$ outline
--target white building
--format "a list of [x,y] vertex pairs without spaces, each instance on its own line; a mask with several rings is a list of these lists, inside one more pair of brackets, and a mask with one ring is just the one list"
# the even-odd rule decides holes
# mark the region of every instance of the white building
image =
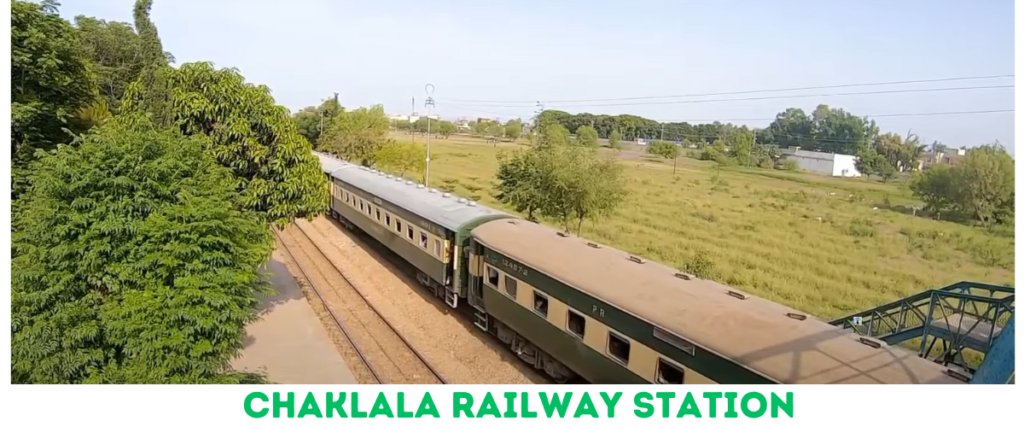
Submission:
[[802,150],[798,147],[790,147],[782,151],[782,157],[785,159],[791,159],[795,161],[801,169],[831,176],[850,177],[856,177],[861,176],[855,165],[857,158],[856,156],[839,154],[808,151]]

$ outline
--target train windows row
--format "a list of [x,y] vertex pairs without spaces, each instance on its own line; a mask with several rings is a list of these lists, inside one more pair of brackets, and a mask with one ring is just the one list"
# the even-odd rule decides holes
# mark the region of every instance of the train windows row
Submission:
[[417,244],[423,250],[446,264],[450,260],[446,250],[447,241],[421,229],[417,230],[414,226],[407,222],[403,225],[403,220],[399,216],[373,205],[372,203],[338,186],[335,186],[335,197],[384,226],[391,231],[404,237],[412,243]]
[[[627,337],[614,331],[594,319],[593,321],[598,330],[594,333],[606,332],[604,352],[607,357],[631,370],[635,370],[630,365],[631,354],[633,345],[631,340]],[[644,348],[644,353],[651,353],[657,357],[653,373],[655,382],[663,384],[682,384],[685,377],[683,367],[669,360],[649,349]],[[586,343],[591,344],[600,341],[591,339],[587,334],[588,318],[565,305],[565,323],[562,327],[568,334]],[[503,288],[504,294],[514,301],[522,303],[519,298],[520,282],[508,275],[489,265],[485,265],[486,282],[497,290],[504,275]],[[537,290],[527,289],[530,300],[528,306],[532,308],[533,312],[552,323],[556,323],[558,319],[553,319],[549,316],[550,298]],[[647,375],[651,375],[651,371],[647,371]]]

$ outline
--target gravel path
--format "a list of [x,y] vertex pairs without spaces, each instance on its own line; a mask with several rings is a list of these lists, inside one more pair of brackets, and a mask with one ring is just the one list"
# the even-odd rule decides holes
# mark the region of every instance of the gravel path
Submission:
[[366,360],[361,364],[373,370],[376,378],[387,384],[438,384],[443,383],[431,371],[374,310],[356,291],[327,258],[316,247],[320,246],[295,227],[290,227],[279,234],[304,272],[316,287],[323,302],[341,322],[344,329],[352,340],[349,344],[358,348]]
[[448,306],[367,245],[353,237],[335,222],[321,216],[310,223],[300,219],[295,224],[304,230],[330,260],[350,279],[352,283],[403,336],[452,384],[543,384],[551,382],[522,362],[492,336],[481,331],[459,313],[449,312]]

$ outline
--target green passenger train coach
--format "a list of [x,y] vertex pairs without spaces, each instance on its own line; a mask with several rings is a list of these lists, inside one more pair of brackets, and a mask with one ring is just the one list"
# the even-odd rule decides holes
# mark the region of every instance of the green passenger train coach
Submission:
[[621,251],[560,233],[551,229],[403,179],[316,152],[330,181],[331,215],[347,227],[365,233],[414,266],[418,281],[451,306],[468,314],[476,326],[494,335],[524,361],[547,373],[555,382],[584,381],[595,383],[743,383],[963,383],[945,373],[944,368],[907,351],[865,339],[784,306],[743,294],[720,284],[696,278]]

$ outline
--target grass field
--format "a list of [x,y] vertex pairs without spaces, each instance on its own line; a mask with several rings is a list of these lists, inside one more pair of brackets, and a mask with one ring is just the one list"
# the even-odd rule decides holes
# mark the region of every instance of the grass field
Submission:
[[[1013,285],[1014,241],[1012,227],[998,232],[970,226],[921,218],[881,207],[886,199],[892,205],[919,204],[901,186],[860,179],[826,177],[805,173],[743,168],[720,169],[712,163],[681,157],[674,177],[670,161],[648,158],[633,147],[620,157],[626,168],[631,196],[611,218],[584,224],[583,237],[709,278],[830,320],[925,290],[964,280]],[[451,186],[456,193],[499,209],[513,211],[495,200],[493,190],[497,151],[522,148],[509,142],[493,146],[480,139],[454,136],[449,139],[432,139],[431,187]],[[409,135],[391,134],[392,139],[409,140]],[[424,143],[423,135],[416,135],[416,142]]]

